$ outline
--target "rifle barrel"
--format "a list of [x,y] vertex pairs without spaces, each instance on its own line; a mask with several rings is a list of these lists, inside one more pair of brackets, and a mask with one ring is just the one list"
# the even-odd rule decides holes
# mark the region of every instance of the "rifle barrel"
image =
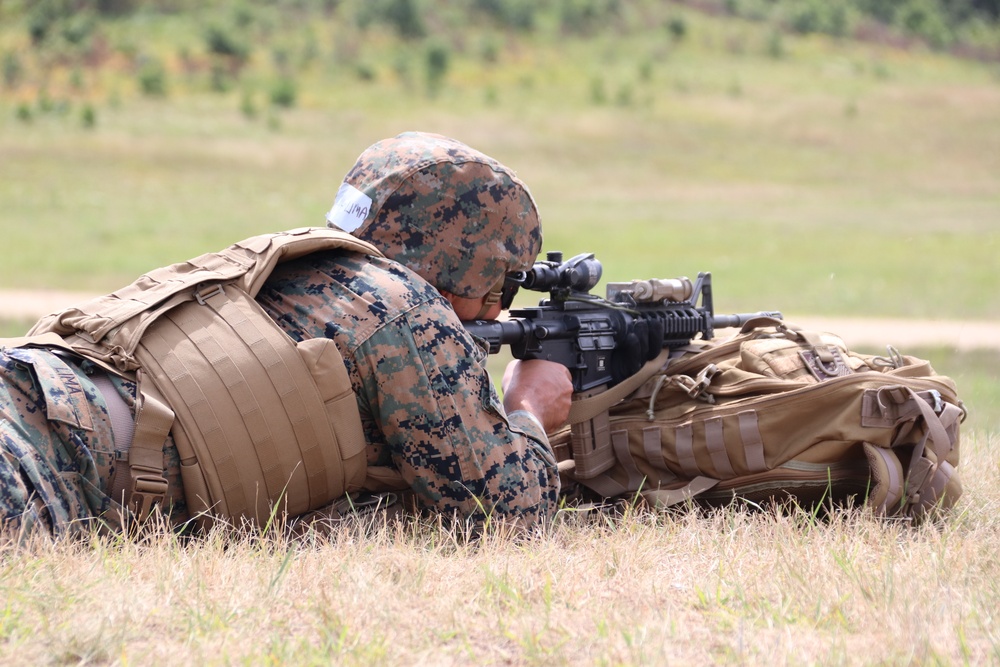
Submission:
[[741,327],[747,322],[753,319],[764,317],[782,320],[782,313],[779,311],[760,311],[752,313],[744,313],[725,315],[715,315],[712,319],[712,324],[713,328],[730,328]]

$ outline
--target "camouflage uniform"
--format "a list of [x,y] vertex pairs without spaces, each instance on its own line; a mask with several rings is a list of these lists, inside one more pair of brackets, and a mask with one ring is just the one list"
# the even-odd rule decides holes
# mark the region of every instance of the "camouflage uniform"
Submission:
[[423,507],[470,517],[482,517],[486,513],[531,524],[551,517],[556,508],[559,485],[556,463],[543,430],[533,417],[524,411],[506,415],[485,368],[486,352],[475,343],[437,290],[396,262],[351,254],[319,253],[278,266],[256,300],[296,341],[325,335],[333,339],[342,353],[357,399],[364,427],[369,465],[389,466],[398,470]]
[[[397,469],[422,506],[477,519],[489,515],[513,518],[528,526],[553,515],[560,485],[555,460],[539,422],[526,411],[506,415],[485,368],[486,351],[474,342],[438,289],[472,299],[493,293],[507,272],[528,268],[542,248],[537,209],[525,186],[503,165],[457,141],[436,135],[408,133],[376,144],[364,152],[346,178],[327,220],[376,246],[399,263],[343,252],[318,253],[280,265],[257,297],[263,308],[296,340],[328,335],[341,351],[355,390],[368,446],[368,463]],[[96,370],[87,362],[71,362],[45,350],[3,348],[0,361],[0,521],[6,529],[46,529],[53,534],[73,534],[98,516],[116,528],[119,506],[107,495],[114,475],[114,436],[104,398],[89,377]],[[169,482],[167,512],[175,524],[186,519],[176,450],[169,437],[164,447],[164,469]],[[135,386],[115,377],[116,389],[130,408],[134,406]]]
[[[91,363],[68,360],[44,349],[3,347],[0,343],[0,532],[28,534],[39,531],[58,536],[74,535],[89,529],[90,523],[98,517],[110,528],[120,528],[120,506],[107,495],[115,469],[114,437],[106,401],[92,380],[94,373],[104,373]],[[169,510],[175,523],[187,518],[179,482],[179,460],[171,439],[164,446],[164,467],[172,483]],[[113,388],[130,408],[134,403],[135,385],[116,377],[112,379]]]
[[[428,311],[409,333],[393,311],[379,315],[366,308],[367,288],[362,282],[356,306],[340,311],[353,300],[335,292],[320,311],[315,300],[301,308],[273,306],[292,315],[281,322],[294,335],[329,335],[337,342],[352,375],[370,442],[384,442],[392,460],[428,506],[470,514],[478,497],[489,512],[538,519],[554,514],[560,479],[543,429],[529,413],[515,413],[505,418],[484,368],[484,355],[434,290],[425,290]],[[530,269],[542,246],[542,236],[537,207],[525,184],[508,167],[460,142],[437,134],[409,132],[373,144],[361,154],[346,176],[327,218],[329,226],[347,230],[413,271],[437,289],[463,298],[491,297],[508,272]],[[302,299],[302,292],[327,280],[343,283],[346,267],[314,265],[288,277],[284,296]],[[339,324],[356,317],[366,326],[348,330]],[[374,332],[378,321],[392,326]],[[378,401],[380,391],[394,402]]]
[[[486,353],[469,335],[438,291],[397,262],[347,253],[318,253],[279,265],[257,297],[264,310],[296,341],[325,335],[333,339],[344,357],[361,412],[369,464],[397,469],[422,507],[474,518],[490,515],[515,519],[527,526],[551,517],[557,506],[560,479],[544,431],[531,415],[522,411],[506,415],[485,368]],[[102,371],[89,362],[64,358],[45,349],[4,348],[0,353],[0,521],[6,530],[27,533],[38,530],[60,536],[78,534],[97,518],[111,529],[120,528],[120,506],[108,496],[117,461],[107,403],[91,379]],[[175,526],[187,519],[176,449],[169,438],[164,447],[164,466],[169,482],[167,514]],[[135,384],[109,375],[129,408],[135,405]]]

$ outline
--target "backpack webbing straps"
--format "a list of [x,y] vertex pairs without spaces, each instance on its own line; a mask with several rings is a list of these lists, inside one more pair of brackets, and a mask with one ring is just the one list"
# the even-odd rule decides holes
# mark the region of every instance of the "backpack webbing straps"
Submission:
[[627,378],[606,391],[587,398],[574,401],[571,407],[569,416],[568,423],[573,424],[591,419],[600,413],[621,401],[660,371],[669,359],[670,355],[670,349],[664,349],[657,357],[647,363],[635,374]]
[[[862,411],[862,424],[897,428],[897,436],[888,450],[865,443],[864,449],[870,465],[874,484],[869,501],[880,514],[900,514],[914,519],[946,497],[945,490],[955,475],[955,469],[946,459],[954,447],[953,439],[949,432],[962,414],[962,409],[956,405],[943,401],[937,392],[918,392],[901,384],[866,390]],[[916,427],[918,420],[923,424],[924,432],[910,454],[908,467],[904,472],[898,457],[890,448],[903,444]]]
[[[907,483],[904,513],[908,516],[919,515],[937,503],[951,474],[948,469],[942,470],[940,464],[946,463],[945,458],[953,446],[942,420],[952,421],[960,410],[958,407],[941,401],[940,394],[932,396],[939,402],[934,408],[911,388],[907,387],[908,400],[917,403],[926,429],[923,437],[913,452],[906,478]],[[928,445],[933,456],[927,456]]]
[[677,489],[663,489],[649,490],[640,492],[640,496],[657,508],[664,508],[685,502],[715,487],[720,481],[702,476],[693,479],[686,485]]
[[[221,288],[202,302],[228,322],[263,367],[261,384],[270,380],[279,402],[274,407],[263,403],[264,412],[284,413],[291,429],[286,438],[290,435],[300,454],[282,463],[281,458],[290,447],[280,439],[272,443],[251,433],[272,496],[288,482],[296,464],[301,461],[307,482],[309,510],[318,507],[329,499],[343,495],[346,485],[343,468],[337,456],[330,457],[328,468],[320,442],[337,442],[337,436],[332,428],[323,403],[319,399],[312,377],[288,336],[266,319],[255,318],[249,310],[258,308],[255,302],[239,290],[229,287],[225,294]],[[219,368],[227,387],[239,386],[248,370],[246,363]],[[236,398],[242,401],[240,411],[243,416],[254,411],[253,397],[237,394]],[[258,383],[247,377],[246,387],[255,389]],[[264,418],[265,425],[271,423],[271,419]]]
[[138,383],[136,419],[132,442],[128,454],[129,478],[124,498],[125,507],[129,510],[141,521],[147,517],[155,505],[161,504],[166,495],[168,484],[164,476],[163,457],[163,448],[173,423],[174,414],[161,400],[143,391],[142,372],[137,374]]
[[726,447],[723,430],[723,419],[719,416],[706,419],[704,424],[706,444],[714,467],[718,476],[729,479],[736,476]]

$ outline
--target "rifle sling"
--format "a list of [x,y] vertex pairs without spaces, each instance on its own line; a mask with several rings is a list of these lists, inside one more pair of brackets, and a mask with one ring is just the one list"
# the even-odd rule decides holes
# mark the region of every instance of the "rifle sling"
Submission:
[[647,363],[636,373],[606,391],[587,398],[574,400],[570,410],[568,424],[574,424],[589,420],[616,404],[633,392],[663,368],[670,356],[671,351],[667,347],[657,357]]

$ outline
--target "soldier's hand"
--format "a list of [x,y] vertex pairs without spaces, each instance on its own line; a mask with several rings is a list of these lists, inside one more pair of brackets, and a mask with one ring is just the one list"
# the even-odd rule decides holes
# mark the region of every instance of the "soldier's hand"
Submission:
[[504,407],[508,413],[518,410],[526,410],[538,418],[547,432],[552,432],[564,424],[568,417],[571,404],[573,389],[571,376],[568,369],[558,363],[542,360],[514,360],[507,366],[502,383],[504,394]]

